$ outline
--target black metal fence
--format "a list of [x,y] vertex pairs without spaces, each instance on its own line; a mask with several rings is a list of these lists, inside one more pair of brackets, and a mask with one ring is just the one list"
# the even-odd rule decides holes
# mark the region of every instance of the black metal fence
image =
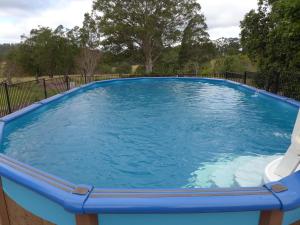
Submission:
[[[76,87],[95,81],[119,78],[138,77],[142,75],[129,75],[113,74],[111,75],[105,75],[83,76],[76,75],[64,76],[46,79],[38,79],[30,81],[25,82],[21,82],[10,84],[4,82],[0,84],[0,117],[4,116],[27,106],[33,103],[55,95]],[[175,76],[173,75],[163,75],[166,76]]]
[[[39,79],[31,81],[8,84],[4,82],[0,84],[0,117],[4,116],[27,106],[33,103],[81,85],[95,81],[105,80],[119,78],[137,77],[146,76],[144,75],[115,74],[110,75],[105,75],[83,76],[76,75],[64,76],[46,79]],[[224,73],[220,73],[205,75],[201,75],[202,77],[221,78],[226,79],[253,86],[265,89],[284,96],[300,100],[300,76],[293,79],[283,77],[281,78],[275,79],[271,85],[264,87],[260,86],[257,81],[259,74],[250,72],[238,73],[226,72]],[[197,75],[193,74],[169,74],[159,75],[161,74],[153,75],[152,73],[151,77],[161,77],[178,76],[182,77],[184,76],[193,77]]]
[[300,74],[292,74],[280,75],[277,73],[270,76],[262,76],[262,74],[251,72],[245,72],[242,74],[238,73],[224,72],[224,78],[227,79],[242,83],[262,89],[283,96],[297,100],[300,100]]

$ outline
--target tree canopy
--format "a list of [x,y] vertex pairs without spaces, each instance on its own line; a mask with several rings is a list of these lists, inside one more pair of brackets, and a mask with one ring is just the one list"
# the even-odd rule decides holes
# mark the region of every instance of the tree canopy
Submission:
[[[32,29],[29,36],[22,36],[22,42],[15,48],[11,48],[6,57],[7,67],[14,65],[22,68],[25,73],[38,76],[45,75],[53,76],[54,75],[64,75],[79,72],[85,75],[92,75],[99,62],[100,54],[99,46],[100,42],[99,33],[97,27],[89,14],[85,14],[85,18],[82,27],[74,27],[73,29],[69,29],[59,26],[54,30],[47,27],[39,27],[36,29]],[[7,71],[17,71],[16,69]]]
[[74,64],[73,59],[73,55],[77,53],[77,45],[72,40],[68,39],[68,30],[61,26],[60,26],[53,30],[47,27],[40,27],[36,29],[31,30],[30,35],[22,37],[22,41],[19,48],[18,55],[18,60],[25,70],[27,72],[31,74],[42,75],[48,75],[52,76],[56,74],[70,74]]
[[179,53],[179,65],[183,65],[189,62],[198,63],[202,63],[207,61],[213,56],[214,52],[214,47],[211,42],[210,44],[209,35],[207,32],[207,27],[204,16],[198,14],[192,18],[191,18],[183,32],[183,36],[181,44],[181,49]]
[[162,53],[163,49],[179,43],[182,39],[183,31],[192,18],[200,18],[203,20],[200,12],[201,8],[196,0],[167,0],[163,1],[157,0],[94,0],[93,9],[96,15],[95,19],[99,26],[104,39],[102,42],[105,48],[113,52],[122,52],[128,50],[141,49],[143,54],[146,72],[149,73],[153,71],[153,66]]
[[300,4],[299,0],[260,0],[259,2],[257,11],[251,10],[245,17],[241,24],[241,41],[244,51],[249,55],[252,60],[257,62],[261,72],[260,81],[261,85],[270,88],[278,77],[289,76],[290,80],[294,74],[299,71],[300,67]]

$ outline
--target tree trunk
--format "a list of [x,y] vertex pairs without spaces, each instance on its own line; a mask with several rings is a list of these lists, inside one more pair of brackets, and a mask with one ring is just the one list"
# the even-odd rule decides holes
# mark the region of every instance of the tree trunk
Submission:
[[152,52],[152,44],[151,39],[152,38],[149,37],[145,38],[145,39],[143,43],[143,51],[145,59],[145,70],[146,74],[148,74],[152,73],[153,69],[153,65]]
[[145,62],[145,66],[146,74],[148,74],[152,73],[153,69],[153,65],[152,58],[153,57],[149,56],[147,58],[146,56]]

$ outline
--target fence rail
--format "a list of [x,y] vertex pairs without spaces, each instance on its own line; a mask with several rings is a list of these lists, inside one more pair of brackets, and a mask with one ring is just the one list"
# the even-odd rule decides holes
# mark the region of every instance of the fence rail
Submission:
[[[114,74],[109,75],[104,75],[84,76],[76,75],[64,76],[46,79],[37,79],[32,81],[22,82],[12,84],[2,83],[0,85],[0,117],[4,116],[27,106],[33,103],[52,96],[78,86],[95,81],[96,81],[120,78],[139,77],[146,75]],[[293,79],[283,78],[277,79],[270,85],[263,87],[257,85],[257,78],[260,74],[249,72],[240,73],[227,72],[223,73],[219,73],[206,75],[201,77],[219,78],[226,79],[265,89],[284,96],[300,100],[300,76]],[[151,77],[161,77],[178,76],[182,77],[189,76],[197,76],[194,74],[169,74],[159,75],[161,74],[153,75],[152,73]]]

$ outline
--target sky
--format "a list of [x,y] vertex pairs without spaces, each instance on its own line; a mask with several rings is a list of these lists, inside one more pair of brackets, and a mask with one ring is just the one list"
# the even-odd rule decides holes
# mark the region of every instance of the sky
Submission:
[[[32,28],[37,28],[39,25],[54,28],[61,24],[66,27],[71,28],[75,26],[81,26],[83,19],[84,12],[90,12],[91,10],[93,0],[0,0],[0,43],[16,43],[20,41],[20,36],[23,34],[28,34]],[[202,7],[202,12],[205,16],[208,27],[208,31],[212,40],[222,37],[238,37],[240,32],[239,25],[245,14],[252,9],[255,9],[257,4],[257,0],[198,0]]]

